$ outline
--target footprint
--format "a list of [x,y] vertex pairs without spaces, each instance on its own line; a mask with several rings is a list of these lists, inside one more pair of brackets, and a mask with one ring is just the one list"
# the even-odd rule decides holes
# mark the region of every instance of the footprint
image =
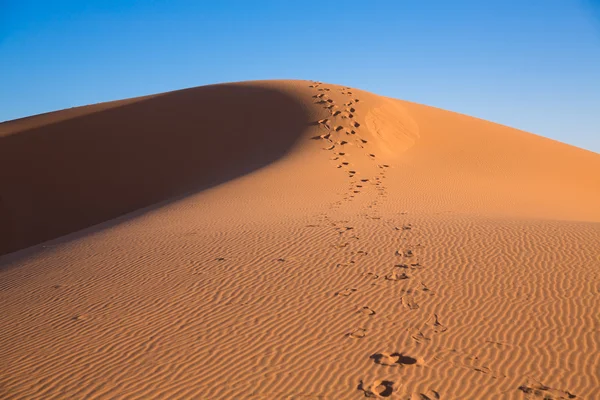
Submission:
[[348,288],[341,291],[335,293],[335,296],[349,296],[353,293],[357,291],[357,289],[353,288]]
[[521,391],[526,394],[526,398],[530,399],[541,398],[545,400],[574,399],[577,396],[567,391],[564,391],[553,389],[544,385],[537,385],[523,385],[518,388]]
[[362,328],[357,328],[359,329],[355,329],[345,335],[349,337],[349,338],[356,339],[361,339],[365,337],[366,335],[366,329]]
[[376,380],[371,383],[367,385],[361,380],[358,386],[358,390],[363,391],[365,396],[369,398],[382,398],[389,397],[393,394],[394,390],[394,382],[387,380]]
[[441,333],[446,331],[447,327],[440,323],[439,319],[437,314],[433,314],[433,315],[426,324],[428,326],[436,333]]
[[375,273],[371,272],[366,272],[362,275],[365,276],[371,279],[378,279],[379,277],[379,275]]
[[389,353],[384,352],[380,353],[376,353],[369,357],[374,360],[374,362],[380,365],[396,367],[400,366],[411,365],[415,365],[420,362],[418,359],[410,356],[404,355],[401,353],[393,352],[395,353]]
[[413,296],[402,296],[400,300],[402,306],[410,310],[415,310],[419,308],[419,306],[412,297]]
[[371,316],[375,315],[376,313],[374,310],[366,306],[365,306],[358,310],[358,313],[360,313],[364,315]]
[[385,279],[391,281],[397,281],[409,279],[409,276],[405,273],[404,272],[400,273],[393,272],[385,276]]
[[409,400],[437,400],[441,399],[440,395],[437,391],[433,390],[430,389],[424,393],[412,393],[410,397],[409,396]]
[[335,145],[332,145],[330,146],[322,149],[327,150],[333,150],[335,147]]
[[360,127],[360,123],[359,123],[355,121],[352,125],[356,128]]
[[415,269],[413,268],[408,264],[396,264],[394,267],[402,269],[410,270]]
[[410,337],[414,340],[419,343],[422,343],[426,341],[430,341],[432,339],[428,337],[422,332],[423,331],[418,330]]
[[330,138],[330,133],[326,133],[328,134],[324,134],[311,137],[312,140],[329,140]]

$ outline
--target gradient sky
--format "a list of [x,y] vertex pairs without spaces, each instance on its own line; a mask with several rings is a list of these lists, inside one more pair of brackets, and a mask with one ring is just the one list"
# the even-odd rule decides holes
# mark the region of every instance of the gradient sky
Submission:
[[352,86],[377,93],[460,112],[532,132],[600,153],[600,0],[466,0],[320,1],[86,0],[59,1],[0,0],[0,121],[70,107],[220,82],[280,78],[311,79]]

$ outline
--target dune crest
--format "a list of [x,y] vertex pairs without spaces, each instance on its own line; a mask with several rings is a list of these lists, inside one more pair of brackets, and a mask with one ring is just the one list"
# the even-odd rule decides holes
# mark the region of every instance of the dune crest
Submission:
[[0,399],[153,399],[365,399],[590,399],[598,396],[600,340],[598,334],[600,217],[600,155],[479,119],[405,101],[390,99],[349,87],[310,81],[257,81],[208,86],[46,114],[0,124],[0,281]]

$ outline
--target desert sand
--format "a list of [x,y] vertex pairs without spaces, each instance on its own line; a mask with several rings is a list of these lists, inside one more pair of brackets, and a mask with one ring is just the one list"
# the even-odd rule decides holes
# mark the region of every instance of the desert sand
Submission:
[[310,81],[258,81],[207,86],[56,112],[0,123],[0,399],[360,399],[365,397],[399,399],[600,399],[600,155],[505,126],[440,109],[384,97],[353,88]]

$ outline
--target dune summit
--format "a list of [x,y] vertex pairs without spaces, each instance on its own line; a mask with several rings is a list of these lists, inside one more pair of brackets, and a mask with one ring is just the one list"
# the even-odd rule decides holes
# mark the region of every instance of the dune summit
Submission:
[[0,299],[3,333],[0,337],[0,398],[45,398],[359,399],[367,397],[409,399],[592,399],[600,388],[600,341],[597,312],[600,307],[600,155],[525,132],[467,116],[336,85],[304,81],[257,81],[207,86],[48,113],[0,124]]

